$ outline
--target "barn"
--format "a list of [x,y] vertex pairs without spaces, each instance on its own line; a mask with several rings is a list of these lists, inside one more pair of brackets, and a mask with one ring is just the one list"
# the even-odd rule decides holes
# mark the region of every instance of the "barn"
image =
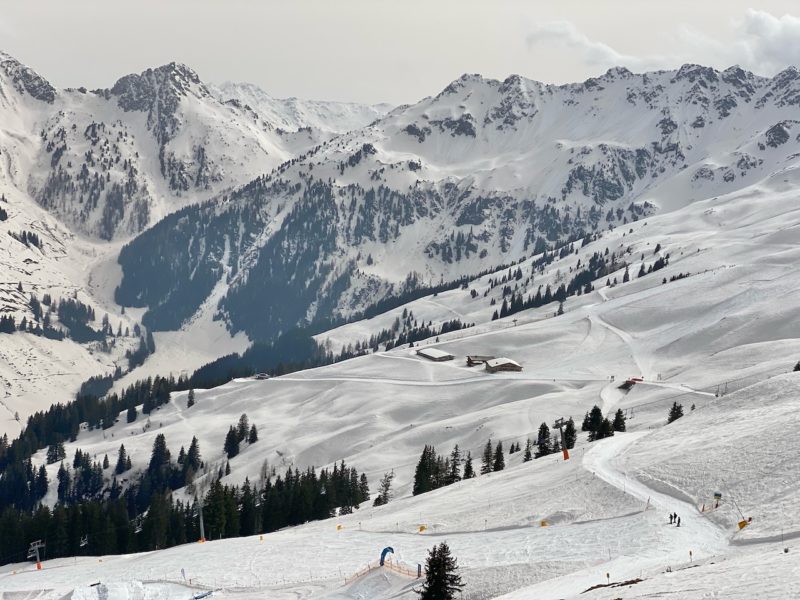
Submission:
[[481,364],[485,364],[486,362],[495,358],[494,356],[482,355],[468,355],[466,361],[468,366],[472,367]]
[[422,357],[435,362],[442,362],[455,359],[453,355],[439,349],[430,347],[428,348],[422,348],[417,350],[416,354]]
[[502,371],[508,371],[517,372],[522,371],[522,366],[517,362],[511,359],[502,357],[486,360],[486,370],[490,373],[494,373]]

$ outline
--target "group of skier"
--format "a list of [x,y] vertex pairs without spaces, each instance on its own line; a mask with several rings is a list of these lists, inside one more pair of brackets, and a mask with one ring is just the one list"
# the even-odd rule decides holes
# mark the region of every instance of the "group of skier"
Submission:
[[678,527],[680,527],[681,519],[677,514],[678,513],[671,513],[669,516],[669,521],[671,525],[674,524]]

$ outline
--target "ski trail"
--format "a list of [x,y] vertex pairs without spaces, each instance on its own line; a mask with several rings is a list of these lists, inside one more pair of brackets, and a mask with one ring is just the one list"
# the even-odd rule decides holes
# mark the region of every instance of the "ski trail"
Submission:
[[[605,482],[640,500],[663,514],[663,520],[657,521],[669,527],[669,535],[665,536],[665,543],[661,549],[666,559],[674,556],[688,558],[688,551],[692,550],[694,558],[714,556],[724,552],[731,542],[725,532],[700,513],[694,505],[666,493],[650,488],[634,477],[628,477],[628,473],[620,470],[619,461],[639,439],[651,433],[645,431],[632,433],[617,433],[612,437],[593,443],[590,449],[583,455],[583,466]],[[669,526],[668,515],[673,512],[677,513],[681,518],[681,527]]]
[[633,360],[643,377],[649,379],[653,379],[649,366],[645,365],[636,347],[636,341],[632,336],[623,330],[610,324],[597,314],[594,313],[589,316],[589,319],[604,327],[615,334],[628,346]]

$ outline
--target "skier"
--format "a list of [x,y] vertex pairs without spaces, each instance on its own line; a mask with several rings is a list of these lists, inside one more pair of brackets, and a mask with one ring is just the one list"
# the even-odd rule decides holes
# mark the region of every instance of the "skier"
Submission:
[[670,513],[669,518],[669,522],[671,526],[673,523],[674,518],[672,513]]
[[677,517],[677,527],[680,527],[681,519],[680,517]]

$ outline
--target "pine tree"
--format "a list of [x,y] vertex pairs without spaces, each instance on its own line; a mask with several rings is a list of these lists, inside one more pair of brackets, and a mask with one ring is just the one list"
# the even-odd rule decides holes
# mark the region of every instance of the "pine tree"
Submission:
[[535,454],[535,458],[539,458],[551,454],[553,450],[551,444],[549,427],[543,422],[540,426],[537,439],[537,450]]
[[494,471],[500,471],[504,470],[505,465],[504,458],[504,454],[502,442],[501,440],[497,445],[494,454],[492,467]]
[[626,432],[626,419],[622,410],[623,409],[618,409],[615,415],[612,425],[614,432]]
[[683,416],[683,408],[681,404],[674,402],[672,407],[671,407],[668,415],[668,419],[667,424],[671,423]]
[[387,504],[390,500],[392,495],[391,491],[391,487],[394,476],[394,470],[389,473],[385,473],[379,485],[379,492],[373,504],[375,506],[379,506]]
[[239,442],[243,442],[247,438],[250,427],[248,418],[246,414],[242,414],[239,420],[237,428],[237,437]]
[[468,450],[468,452],[465,461],[463,477],[464,480],[470,479],[475,477],[475,474],[473,468],[471,454]]
[[226,461],[225,474],[226,476],[231,474],[230,462],[228,461]]
[[523,457],[523,462],[527,462],[531,461],[533,457],[532,454],[532,444],[530,438],[527,438],[526,445]]
[[70,495],[71,479],[70,473],[65,467],[62,460],[57,475],[58,484],[57,491],[58,502],[66,503]]
[[459,481],[462,479],[460,470],[461,458],[461,453],[457,443],[450,455],[450,467],[446,482],[449,485]]
[[433,446],[425,445],[415,469],[414,480],[412,491],[412,495],[416,495],[428,492],[434,489],[434,476],[436,457],[435,451]]
[[362,473],[359,480],[359,497],[358,502],[360,503],[365,501],[369,499],[370,495],[368,482],[366,474]]
[[598,436],[602,425],[603,417],[601,409],[595,404],[589,414],[588,431],[589,429],[589,441],[592,441],[596,439],[602,439]]
[[130,423],[135,421],[137,417],[137,410],[135,406],[130,406],[127,411],[126,417],[127,423]]
[[195,394],[194,389],[190,389],[188,394],[187,401],[187,408],[191,408],[195,403]]
[[600,428],[595,437],[596,440],[602,439],[614,436],[614,429],[611,421],[607,418],[603,418]]
[[564,432],[564,444],[567,449],[573,449],[577,440],[577,433],[574,421],[571,416],[565,425]]
[[582,424],[581,431],[590,431],[591,423],[590,418],[588,410],[585,414]]
[[115,474],[121,474],[126,471],[127,459],[127,455],[126,450],[123,443],[121,444],[118,452],[118,457],[115,469]]
[[231,426],[226,436],[223,449],[228,458],[234,458],[239,452],[239,439],[237,429]]
[[458,568],[457,561],[451,554],[449,547],[445,541],[438,546],[434,546],[429,552],[426,562],[426,578],[421,589],[415,591],[419,596],[421,600],[454,600],[464,587],[460,576],[457,572]]
[[493,453],[491,439],[489,439],[486,444],[484,448],[481,467],[480,474],[487,474],[492,472],[493,458]]
[[109,461],[108,456],[109,455],[105,454],[102,465],[104,470],[109,468]]
[[201,463],[201,457],[199,447],[199,443],[196,437],[193,436],[186,458],[185,464],[196,472],[200,469]]
[[258,441],[258,436],[257,429],[255,424],[252,424],[249,432],[248,441],[249,444],[252,444]]

